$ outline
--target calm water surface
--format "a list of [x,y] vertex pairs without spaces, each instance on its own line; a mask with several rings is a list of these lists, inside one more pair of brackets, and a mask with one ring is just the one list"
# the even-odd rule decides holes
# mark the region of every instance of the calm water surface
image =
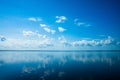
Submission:
[[120,80],[120,51],[0,51],[0,80]]

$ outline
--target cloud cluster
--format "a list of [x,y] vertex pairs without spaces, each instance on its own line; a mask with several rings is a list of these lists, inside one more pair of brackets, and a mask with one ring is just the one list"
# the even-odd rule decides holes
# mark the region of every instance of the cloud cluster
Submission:
[[47,32],[53,34],[55,34],[56,30],[54,30],[47,27],[50,27],[45,24],[40,24],[41,29],[42,28]]
[[56,23],[62,23],[68,19],[64,16],[56,16],[56,20],[57,18]]
[[[39,47],[49,47],[49,46],[53,46],[53,44],[51,44],[51,43],[53,39],[49,37],[47,35],[40,34],[38,31],[33,32],[33,31],[23,31],[23,35],[28,37],[29,36],[30,37],[30,36],[33,37],[33,36],[36,36],[37,40],[34,40],[34,41],[38,41],[39,44]],[[39,39],[40,41],[38,41]],[[39,42],[40,42],[40,43]]]
[[64,36],[59,37],[58,39],[60,42],[61,43],[65,46],[70,47],[76,47],[89,46],[93,47],[96,46],[106,46],[115,45],[113,46],[120,45],[117,43],[120,43],[116,41],[110,36],[109,36],[105,39],[96,39],[98,40],[94,39],[89,39],[91,40],[84,39],[76,41],[70,42],[68,42]]
[[42,21],[42,19],[41,18],[29,17],[28,20],[31,21],[35,22]]
[[111,37],[109,35],[107,39],[97,40],[81,40],[73,42],[71,43],[75,46],[99,46],[112,45],[112,42],[114,45],[114,39]]
[[20,50],[18,49],[23,50],[27,49],[25,50],[29,49],[27,50],[32,49],[30,50],[34,49],[32,50],[40,49],[44,49],[53,47],[55,45],[51,42],[53,41],[49,39],[45,39],[33,40],[29,40],[15,39],[6,39],[8,40],[3,43],[0,43],[1,46],[0,47],[2,46],[3,49],[11,49]]
[[[1,39],[0,44],[0,48],[3,49],[13,49],[14,46],[14,49],[67,49],[67,48],[71,49],[75,49],[83,47],[88,47],[93,48],[95,47],[104,48],[112,46],[116,46],[118,47],[120,46],[120,42],[114,39],[110,36],[106,37],[108,38],[98,39],[83,39],[75,41],[71,41],[71,42],[69,41],[63,36],[58,37],[58,40],[53,38],[48,37],[47,35],[43,35],[38,32],[28,31],[27,31],[22,34],[26,37],[29,37],[29,40],[28,38],[22,39],[13,39],[7,38],[7,39],[4,37],[0,38]],[[36,36],[35,38],[33,37]]]
[[16,49],[14,50],[19,49],[41,49],[42,48],[43,49],[50,48],[54,46],[53,41],[54,43],[53,38],[51,38],[46,35],[41,34],[37,31],[35,32],[28,30],[30,31],[25,31],[24,29],[23,34],[24,37],[25,35],[24,39],[20,39],[10,38],[5,39],[7,38],[0,36],[0,49]]
[[56,31],[49,28],[45,28],[47,27],[43,28],[46,32],[53,34],[55,34]]
[[48,36],[44,34],[40,34],[39,31],[34,31],[36,32],[29,30],[23,30],[23,36],[28,37],[34,37],[32,38],[36,37],[40,39],[40,38],[44,39],[48,39],[49,37]]

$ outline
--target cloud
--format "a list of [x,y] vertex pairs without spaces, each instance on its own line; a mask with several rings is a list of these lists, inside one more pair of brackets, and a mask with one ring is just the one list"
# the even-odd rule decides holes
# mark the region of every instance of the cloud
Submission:
[[82,22],[78,22],[77,25],[80,26],[84,25],[85,23]]
[[0,41],[3,41],[1,42],[6,41],[6,38],[4,36],[0,36]]
[[36,37],[45,39],[46,38],[47,40],[48,36],[47,35],[41,34],[37,31],[33,32],[35,31],[29,31],[31,30],[27,31],[23,30],[23,35],[27,37],[31,37],[29,36],[34,37]]
[[36,18],[30,17],[32,18],[28,18],[29,21],[33,21],[36,22],[37,21]]
[[115,44],[114,43],[114,39],[110,36],[109,35],[107,39],[95,40],[81,40],[72,42],[72,45],[75,46],[100,46],[113,45],[117,45]]
[[52,31],[50,29],[45,27],[46,28],[42,28],[47,32],[50,33]]
[[[24,30],[22,31],[23,35],[23,36],[28,37],[30,38],[18,39],[13,38],[11,39],[12,38],[7,38],[7,39],[4,37],[0,36],[0,49],[16,49],[14,50],[19,49],[40,49],[43,48],[41,49],[45,48],[44,49],[48,48],[46,49],[50,48],[49,49],[53,47],[54,46],[53,41],[54,43],[53,39],[54,40],[53,38],[46,36],[48,35],[42,34],[41,34],[37,31],[33,32],[35,31],[29,31],[31,30],[26,31]],[[55,32],[50,32],[53,33]]]
[[110,36],[108,36],[108,38],[104,40],[100,40],[99,43],[99,44],[106,45],[114,43],[114,39]]
[[42,19],[40,18],[31,17],[27,19],[30,21],[37,22],[38,21],[42,21]]
[[8,38],[7,39],[4,37],[0,37],[0,49],[16,49],[14,50],[21,49],[27,49],[27,50],[31,49],[35,50],[34,49],[36,50],[41,49],[77,49],[82,47],[86,48],[84,47],[89,47],[86,49],[90,48],[90,49],[94,48],[98,48],[96,49],[101,48],[99,49],[103,48],[107,49],[107,47],[113,47],[113,45],[115,49],[117,47],[118,49],[120,45],[120,41],[115,40],[115,39],[110,36],[106,37],[108,38],[96,39],[82,39],[74,41],[69,41],[63,36],[58,37],[58,40],[54,38],[48,37],[47,35],[43,35],[38,32],[28,31],[24,31],[24,34],[22,35],[27,36],[25,37],[31,36],[31,37],[23,39],[16,39],[12,38],[14,39]]
[[48,28],[46,27],[44,28],[43,29],[47,32],[53,34],[55,34],[56,31]]
[[64,42],[63,45],[66,47],[73,47],[73,45],[72,44],[68,42]]
[[59,36],[61,37],[58,37],[59,42],[65,47],[72,47],[71,43],[67,41],[65,37],[63,36]]
[[40,27],[46,27],[48,25],[44,24],[40,24]]
[[78,40],[80,41],[76,41],[72,42],[72,45],[75,46],[93,46],[97,44],[96,41],[92,40],[88,41],[89,40]]
[[67,42],[66,38],[64,36],[60,36],[59,38],[58,36],[58,40],[62,43],[63,43]]
[[56,30],[55,30],[48,28],[49,26],[45,24],[40,24],[41,29],[42,28],[47,32],[53,34],[55,34]]
[[44,38],[43,38],[39,44],[39,48],[48,48],[49,47],[50,48],[54,46],[53,39],[48,37]]
[[66,29],[62,27],[58,27],[59,32],[63,32],[67,30]]
[[62,23],[66,20],[68,19],[64,16],[56,16],[56,20],[57,18],[56,23]]
[[55,45],[51,43],[43,43],[45,44],[40,44],[39,47],[42,48],[53,47]]
[[27,49],[28,50],[33,49],[31,50],[36,49],[34,50],[38,49],[37,50],[42,48],[47,49],[45,48],[49,49],[47,48],[52,48],[54,45],[52,40],[54,39],[47,37],[46,38],[42,38],[34,39],[35,38],[31,39],[9,39],[9,38],[4,42],[0,42],[0,49],[12,49],[16,50],[23,49],[21,50]]
[[62,45],[63,43],[63,46],[68,47],[88,47],[86,46],[93,47],[101,47],[99,46],[103,47],[106,46],[110,46],[114,45],[115,46],[119,45],[119,42],[115,41],[111,36],[109,36],[105,39],[84,39],[76,41],[68,42],[66,38],[64,36],[60,36],[59,38],[58,36],[58,40],[59,40]]
[[55,34],[56,31],[55,30],[51,30],[51,34]]
[[76,24],[78,26],[90,27],[92,25],[84,22],[80,22],[79,19],[75,18],[77,19],[74,19],[74,24]]
[[26,36],[34,36],[36,33],[32,31],[23,31],[23,35]]

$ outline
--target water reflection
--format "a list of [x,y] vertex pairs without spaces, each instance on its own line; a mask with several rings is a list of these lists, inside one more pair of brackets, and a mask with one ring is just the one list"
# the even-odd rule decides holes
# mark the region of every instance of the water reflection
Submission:
[[120,79],[119,75],[120,59],[120,52],[19,52],[12,52],[8,51],[10,52],[4,52],[0,53],[0,80],[97,80],[109,80]]

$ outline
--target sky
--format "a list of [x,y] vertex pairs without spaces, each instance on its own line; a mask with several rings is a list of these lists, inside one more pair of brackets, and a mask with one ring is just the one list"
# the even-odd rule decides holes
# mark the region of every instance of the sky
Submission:
[[120,1],[118,0],[0,0],[0,50],[120,50]]

